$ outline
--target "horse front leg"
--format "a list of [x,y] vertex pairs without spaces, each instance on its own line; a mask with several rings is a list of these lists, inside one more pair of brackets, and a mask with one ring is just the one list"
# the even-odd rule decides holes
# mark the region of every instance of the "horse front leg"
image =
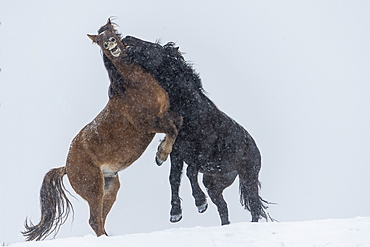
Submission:
[[188,163],[187,171],[186,173],[191,185],[192,190],[192,194],[195,200],[195,204],[198,209],[198,213],[203,213],[207,210],[208,206],[207,200],[205,194],[200,187],[198,181],[198,169],[195,165],[189,164]]
[[169,179],[171,188],[171,205],[170,218],[170,222],[174,223],[180,221],[182,218],[182,212],[181,203],[179,195],[179,188],[180,186],[183,167],[183,162],[176,153],[176,151],[174,151],[170,156],[171,162],[171,166]]
[[181,127],[182,123],[182,116],[178,114],[172,112],[168,112],[163,119],[159,119],[159,128],[162,129],[157,132],[161,133],[165,133],[166,135],[158,147],[158,149],[156,155],[156,159],[155,159],[158,166],[161,166],[167,159],[169,155],[172,151],[172,147],[176,140],[176,138],[178,134],[179,128]]

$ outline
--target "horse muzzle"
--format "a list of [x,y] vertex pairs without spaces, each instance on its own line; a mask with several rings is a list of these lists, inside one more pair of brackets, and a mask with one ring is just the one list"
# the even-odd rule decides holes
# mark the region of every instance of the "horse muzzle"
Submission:
[[104,47],[109,50],[111,54],[115,57],[117,57],[121,54],[121,50],[118,46],[116,42],[115,42],[108,41],[104,43]]

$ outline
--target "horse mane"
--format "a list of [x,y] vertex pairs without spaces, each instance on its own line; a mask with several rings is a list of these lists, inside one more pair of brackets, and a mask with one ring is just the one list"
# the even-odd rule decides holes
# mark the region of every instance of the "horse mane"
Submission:
[[206,92],[203,88],[200,76],[195,70],[192,63],[188,62],[184,59],[183,54],[179,49],[179,47],[176,47],[174,42],[168,42],[167,44],[163,46],[164,49],[167,55],[167,57],[172,65],[172,68],[187,75],[187,82],[190,82],[193,88],[198,90],[199,92],[204,93]]
[[[154,43],[145,41],[131,36],[127,36],[120,40],[128,47],[126,51],[130,61],[141,66],[146,71],[152,75],[169,94],[172,107],[175,105],[180,105],[180,102],[194,97],[194,93],[204,96],[205,91],[202,86],[201,80],[199,74],[193,69],[193,65],[185,60],[178,47],[176,47],[174,42],[170,42],[162,46],[158,40]],[[103,58],[104,64],[107,70],[110,81],[109,93],[109,97],[116,95],[122,96],[125,91],[124,81],[113,64],[103,53]],[[104,26],[99,29],[99,32],[102,32],[108,28]]]
[[108,73],[108,75],[110,82],[111,82],[108,90],[108,94],[109,98],[113,98],[115,96],[123,96],[123,95],[126,90],[124,84],[124,80],[120,73],[118,71],[110,60],[102,52],[104,65],[105,66]]
[[119,27],[114,21],[113,23],[109,17],[109,23],[107,23],[107,24],[103,26],[98,29],[98,34],[100,34],[105,31],[111,28],[113,28],[114,33],[121,39],[122,39],[122,34],[118,32],[118,30],[114,27]]

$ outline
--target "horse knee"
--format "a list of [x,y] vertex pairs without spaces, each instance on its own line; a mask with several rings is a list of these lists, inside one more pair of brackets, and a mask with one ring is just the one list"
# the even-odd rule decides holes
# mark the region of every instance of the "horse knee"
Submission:
[[206,196],[202,190],[199,185],[198,178],[198,170],[195,166],[189,165],[188,165],[186,173],[190,181],[192,190],[192,194],[195,200],[195,205],[197,206],[199,214],[205,212],[208,206],[206,198]]
[[186,170],[186,174],[189,179],[192,179],[198,175],[198,170],[194,167],[190,165],[189,164]]
[[155,159],[158,166],[161,166],[167,159],[169,155],[172,151],[172,148],[176,138],[176,136],[173,136],[167,132],[166,131],[166,136],[159,145],[157,151],[156,155],[156,159]]

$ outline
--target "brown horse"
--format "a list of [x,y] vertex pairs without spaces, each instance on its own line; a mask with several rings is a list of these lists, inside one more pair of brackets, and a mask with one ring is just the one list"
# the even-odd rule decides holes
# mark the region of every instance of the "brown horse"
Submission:
[[65,166],[53,169],[46,174],[40,191],[41,219],[37,225],[25,223],[26,230],[22,233],[29,240],[42,240],[54,232],[58,232],[59,228],[66,220],[72,206],[65,193],[62,178],[67,174],[70,184],[77,193],[88,202],[90,213],[89,224],[98,236],[107,234],[104,227],[107,215],[115,201],[120,185],[117,173],[131,165],[141,155],[152,140],[156,133],[165,133],[166,137],[158,149],[156,157],[157,162],[162,162],[167,159],[177,135],[178,129],[182,123],[182,117],[173,113],[169,112],[169,101],[168,96],[153,77],[139,66],[128,62],[124,45],[109,19],[107,24],[100,28],[97,35],[88,35],[92,40],[98,44],[117,69],[118,73],[122,76],[122,80],[111,83],[109,93],[109,100],[106,106],[95,119],[83,128],[72,141]]

